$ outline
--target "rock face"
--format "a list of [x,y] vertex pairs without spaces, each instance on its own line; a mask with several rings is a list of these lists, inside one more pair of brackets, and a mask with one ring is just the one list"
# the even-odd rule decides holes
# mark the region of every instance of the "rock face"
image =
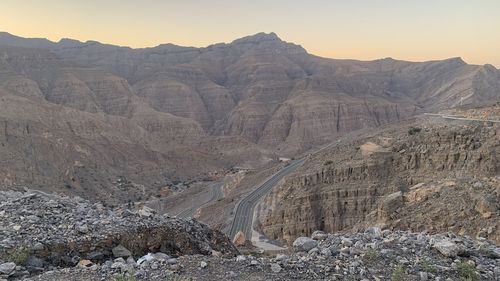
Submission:
[[[443,122],[433,116],[386,127],[381,130],[340,140],[338,144],[312,157],[298,170],[283,181],[260,205],[259,218],[262,229],[270,238],[287,240],[290,244],[296,237],[312,234],[315,229],[333,232],[379,224],[401,229],[411,229],[417,231],[453,231],[457,233],[499,239],[498,207],[500,200],[500,183],[497,176],[500,170],[499,153],[500,141],[498,127],[477,123]],[[367,155],[363,150],[367,143],[378,144],[367,146],[376,149]]]
[[[283,41],[274,34],[259,34],[236,40],[228,44],[217,44],[202,48],[190,48],[166,44],[154,48],[134,49],[102,44],[93,41],[83,42],[66,39],[56,43],[41,39],[25,39],[2,32],[0,39],[0,121],[2,125],[0,157],[7,160],[0,165],[0,182],[9,189],[21,185],[38,186],[90,198],[93,194],[132,193],[134,198],[154,196],[171,181],[204,177],[208,172],[238,166],[255,167],[281,156],[293,156],[314,146],[329,142],[354,130],[379,126],[403,119],[420,112],[463,104],[476,104],[498,99],[500,86],[499,71],[493,67],[468,65],[460,59],[414,63],[389,59],[364,62],[360,61],[323,59],[309,54],[300,46]],[[135,185],[127,190],[111,187],[116,179],[124,176]],[[138,195],[142,185],[150,193]]]
[[111,258],[139,258],[151,252],[158,256],[176,256],[188,254],[212,255],[214,251],[231,256],[236,255],[238,251],[226,236],[192,219],[178,219],[154,214],[148,217],[140,216],[137,211],[124,208],[109,209],[98,203],[91,203],[80,198],[62,197],[40,193],[1,192],[0,197],[0,274],[10,275],[11,266],[1,261],[17,262],[30,273],[37,273],[54,266],[75,266],[82,260],[88,260],[80,264],[100,263]]

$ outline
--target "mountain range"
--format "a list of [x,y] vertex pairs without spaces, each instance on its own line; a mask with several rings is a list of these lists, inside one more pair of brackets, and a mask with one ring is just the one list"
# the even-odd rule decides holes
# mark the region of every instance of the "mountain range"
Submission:
[[354,130],[379,126],[401,120],[423,112],[430,112],[466,104],[479,105],[500,99],[500,71],[490,65],[469,65],[459,58],[422,62],[409,62],[388,58],[372,61],[326,59],[312,55],[299,45],[283,41],[274,33],[261,33],[236,40],[230,43],[219,43],[202,48],[184,47],[168,44],[139,49],[65,39],[55,42],[44,39],[21,38],[7,33],[0,34],[0,184],[9,188],[28,185],[47,190],[71,193],[90,198],[103,198],[115,201],[148,197],[166,192],[166,187],[181,181],[212,177],[234,167],[256,168],[279,157],[291,157],[316,146],[330,142]]

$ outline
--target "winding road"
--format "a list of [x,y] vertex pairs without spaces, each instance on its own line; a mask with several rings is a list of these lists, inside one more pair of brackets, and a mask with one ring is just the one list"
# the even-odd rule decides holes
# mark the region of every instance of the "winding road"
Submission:
[[209,200],[204,202],[199,205],[195,205],[177,214],[176,216],[182,218],[191,217],[195,214],[198,209],[207,205],[224,197],[222,190],[223,184],[222,182],[218,182],[214,183],[210,186],[211,190],[211,196]]
[[336,141],[322,147],[304,157],[298,159],[291,162],[269,178],[245,197],[238,203],[228,236],[233,239],[238,232],[242,231],[247,239],[251,240],[252,235],[254,208],[262,197],[269,193],[272,189],[281,179],[290,174],[303,165],[307,158],[322,151],[340,143],[344,139],[341,138]]
[[[291,173],[301,166],[302,166],[305,161],[306,157],[294,161],[289,165],[283,168],[273,175],[262,184],[240,201],[237,206],[230,230],[229,235],[230,238],[234,238],[237,233],[241,230],[245,235],[246,239],[251,239],[252,231],[253,216],[255,207],[261,198],[272,190],[272,189],[282,178]],[[469,118],[458,116],[426,113],[423,115],[437,116],[444,119],[487,122],[500,123],[500,120],[494,120],[488,119],[488,120]],[[316,154],[337,144],[342,141],[343,137],[335,142],[327,145],[308,155],[310,156]]]
[[424,115],[433,116],[437,116],[442,118],[445,119],[457,120],[470,121],[488,122],[495,123],[500,123],[500,120],[490,119],[489,119],[469,118],[461,116],[451,115],[438,114],[428,113],[424,113]]
[[240,201],[236,208],[235,214],[229,234],[229,237],[233,238],[239,231],[242,231],[247,239],[251,238],[252,228],[252,224],[254,209],[256,205],[261,198],[272,190],[272,189],[282,178],[291,173],[301,166],[305,162],[304,158],[292,162],[287,166],[283,168],[269,178],[262,184]]

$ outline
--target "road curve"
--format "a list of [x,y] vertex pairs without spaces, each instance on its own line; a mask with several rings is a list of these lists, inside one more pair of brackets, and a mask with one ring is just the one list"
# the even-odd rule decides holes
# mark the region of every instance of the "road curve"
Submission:
[[224,197],[222,190],[223,184],[223,182],[217,182],[215,183],[214,183],[210,186],[211,190],[211,196],[209,200],[201,203],[202,204],[192,206],[189,208],[177,214],[176,216],[182,218],[191,217],[195,214],[198,209],[207,205]]
[[436,116],[446,119],[456,120],[469,121],[488,122],[495,123],[500,123],[500,120],[490,119],[489,119],[469,118],[461,116],[452,115],[438,114],[428,113],[424,113],[424,115],[432,116]]
[[254,209],[258,201],[265,195],[270,192],[275,185],[284,177],[299,168],[304,163],[305,159],[299,159],[292,162],[287,166],[280,170],[240,201],[236,208],[229,235],[231,239],[240,231],[242,231],[247,239],[251,239],[251,234]]
[[[272,190],[272,189],[282,178],[291,173],[301,166],[305,161],[305,157],[291,162],[291,164],[281,169],[253,191],[240,201],[236,208],[235,214],[228,234],[231,239],[241,230],[245,235],[246,239],[250,239],[252,234],[252,224],[254,209],[257,203],[261,198]],[[470,118],[466,118],[461,116],[446,115],[440,114],[424,113],[424,115],[437,116],[447,119],[471,121],[478,121],[485,122],[500,123],[500,120],[486,120]],[[337,144],[345,138],[341,138],[334,142],[329,144],[311,153],[310,155],[314,155]]]

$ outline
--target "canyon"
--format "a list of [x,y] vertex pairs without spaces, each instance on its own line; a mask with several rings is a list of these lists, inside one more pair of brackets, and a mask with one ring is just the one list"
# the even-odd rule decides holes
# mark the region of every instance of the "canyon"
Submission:
[[69,38],[54,42],[44,39],[22,38],[3,32],[0,36],[0,121],[2,127],[0,153],[0,181],[3,189],[21,189],[25,186],[115,203],[148,199],[169,194],[170,188],[180,181],[195,181],[219,178],[232,167],[256,168],[284,157],[290,157],[334,140],[358,129],[378,127],[422,113],[466,104],[479,105],[498,98],[500,86],[500,72],[491,65],[469,65],[459,58],[425,62],[407,62],[389,58],[372,61],[341,60],[322,58],[310,54],[301,46],[283,41],[274,33],[261,33],[224,43],[198,48],[166,44],[151,48],[135,49],[105,44],[93,41],[81,42]]

